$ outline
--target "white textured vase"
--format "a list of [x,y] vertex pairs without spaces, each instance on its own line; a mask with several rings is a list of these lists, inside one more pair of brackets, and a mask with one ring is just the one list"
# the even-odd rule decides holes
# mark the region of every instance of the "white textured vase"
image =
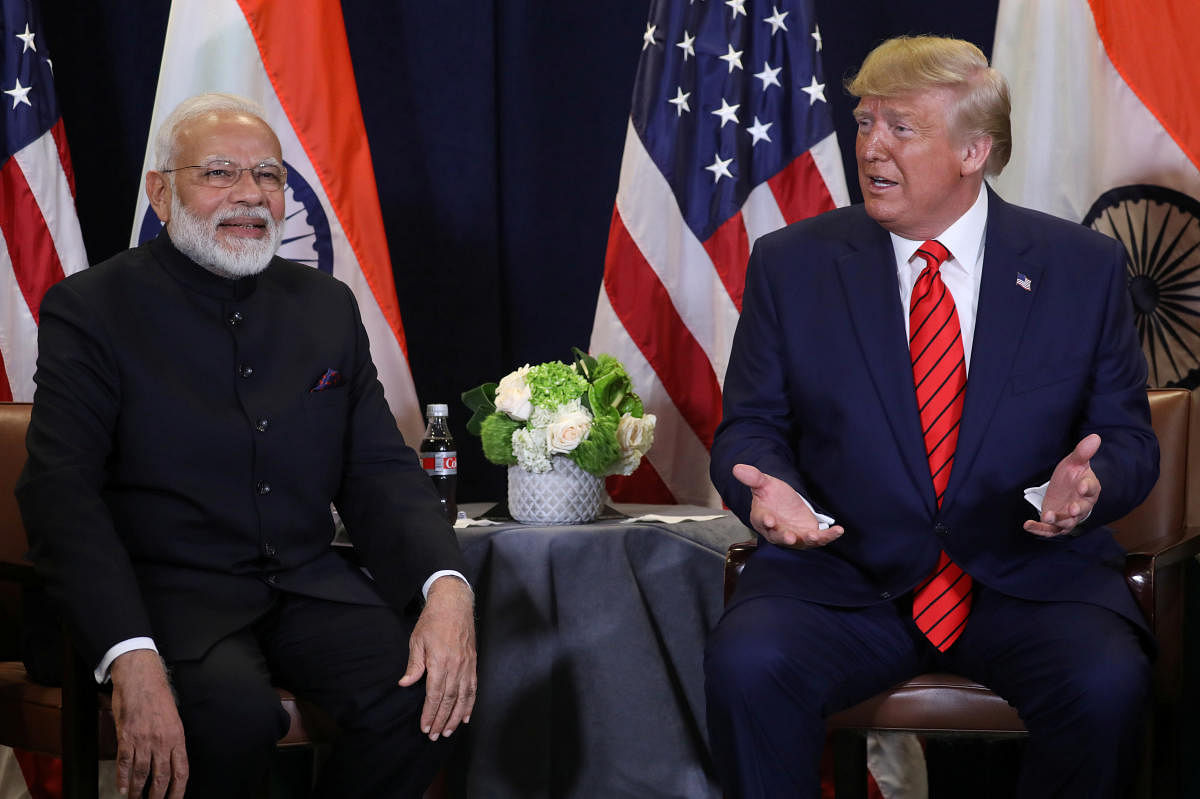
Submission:
[[603,478],[586,472],[567,457],[555,456],[551,458],[552,470],[544,473],[531,473],[518,466],[508,466],[508,507],[510,515],[516,520],[528,524],[569,524],[593,521],[599,514],[606,497]]

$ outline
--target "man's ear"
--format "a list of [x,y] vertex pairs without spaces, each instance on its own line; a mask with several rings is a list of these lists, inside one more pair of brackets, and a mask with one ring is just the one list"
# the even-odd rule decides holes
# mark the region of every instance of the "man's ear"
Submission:
[[159,220],[164,224],[169,221],[172,195],[171,184],[163,173],[156,171],[149,171],[146,176],[145,190],[151,206]]
[[992,148],[992,137],[983,135],[970,140],[963,146],[962,155],[961,175],[965,177],[981,171],[985,168]]

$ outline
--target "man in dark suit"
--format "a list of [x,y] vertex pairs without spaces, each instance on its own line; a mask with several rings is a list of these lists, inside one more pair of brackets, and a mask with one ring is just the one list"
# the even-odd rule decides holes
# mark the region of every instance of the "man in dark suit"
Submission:
[[1010,147],[1007,86],[975,46],[959,40],[919,37],[887,41],[870,54],[847,89],[858,98],[856,152],[864,203],[793,225],[757,241],[748,270],[745,300],[724,388],[724,417],[712,449],[712,477],[724,500],[761,537],[707,649],[705,662],[711,744],[728,797],[816,796],[825,717],[923,671],[949,670],[987,684],[1017,708],[1031,733],[1019,781],[1021,797],[1108,797],[1121,795],[1135,767],[1148,679],[1149,636],[1121,576],[1122,552],[1103,525],[1127,513],[1147,495],[1157,477],[1158,452],[1144,391],[1146,367],[1134,332],[1121,245],[1077,225],[1006,204],[983,183],[1006,164]]
[[[28,439],[29,459],[17,492],[35,563],[63,607],[73,641],[103,682],[111,676],[118,740],[117,787],[138,796],[243,797],[259,785],[288,720],[271,685],[276,681],[328,711],[342,730],[319,786],[323,796],[418,797],[434,775],[445,744],[433,744],[470,718],[476,688],[473,603],[457,544],[428,478],[400,435],[383,396],[354,298],[347,286],[316,270],[275,257],[282,231],[286,175],[278,141],[257,106],[231,95],[209,94],[187,100],[163,123],[145,190],[166,231],[157,238],[53,286],[41,306],[37,387]],[[363,569],[332,548],[331,502],[343,518]]]

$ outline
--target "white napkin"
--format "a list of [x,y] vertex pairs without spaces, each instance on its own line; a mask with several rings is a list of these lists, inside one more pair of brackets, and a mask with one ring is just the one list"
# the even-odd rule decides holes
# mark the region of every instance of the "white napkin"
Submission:
[[491,526],[501,524],[501,522],[485,519],[480,519],[461,517],[455,520],[454,529],[460,529],[475,526]]
[[706,521],[721,518],[726,514],[719,514],[707,515],[677,515],[655,514],[647,514],[635,517],[623,519],[620,523],[648,522],[675,523],[687,521]]

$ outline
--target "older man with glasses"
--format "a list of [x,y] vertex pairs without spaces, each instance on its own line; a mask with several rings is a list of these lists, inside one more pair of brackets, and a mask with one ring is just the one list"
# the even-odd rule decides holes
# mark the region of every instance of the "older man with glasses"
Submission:
[[[272,684],[281,684],[329,712],[343,733],[322,772],[322,796],[418,797],[434,775],[449,735],[470,717],[476,688],[473,601],[455,539],[426,476],[397,429],[378,382],[355,301],[348,287],[315,269],[279,259],[286,179],[279,142],[256,105],[231,95],[209,94],[187,100],[166,119],[156,141],[158,169],[147,174],[146,194],[166,229],[156,239],[61,282],[48,292],[41,307],[37,387],[28,442],[29,460],[17,492],[36,563],[63,609],[73,641],[103,682],[111,677],[118,738],[118,788],[135,795],[225,797],[247,796],[261,783],[277,740],[289,725]],[[338,509],[365,570],[332,549],[331,503]]]

